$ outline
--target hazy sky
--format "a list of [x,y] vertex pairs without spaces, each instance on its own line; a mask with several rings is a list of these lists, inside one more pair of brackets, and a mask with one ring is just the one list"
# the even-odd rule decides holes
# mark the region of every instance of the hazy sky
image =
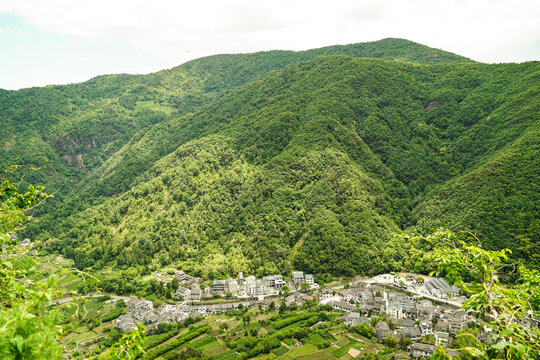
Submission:
[[329,45],[373,41],[388,37],[399,37],[456,53],[482,62],[520,62],[530,60],[540,60],[540,0],[443,0],[362,0],[344,1],[291,0],[283,1],[233,0],[194,0],[186,1],[134,0],[126,1],[102,0],[0,0],[0,88],[9,89],[84,81],[99,74],[122,73],[146,73],[172,67],[194,58],[220,53],[250,52],[273,49],[301,50]]

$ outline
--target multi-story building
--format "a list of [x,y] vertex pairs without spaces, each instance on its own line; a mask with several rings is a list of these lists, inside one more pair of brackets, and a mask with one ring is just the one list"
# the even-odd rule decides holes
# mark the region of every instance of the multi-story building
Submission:
[[227,281],[225,280],[214,280],[213,282],[212,289],[212,293],[216,295],[219,294],[223,294],[228,291],[227,290],[228,286],[227,285]]
[[293,271],[292,273],[291,280],[294,285],[297,286],[304,282],[305,280],[303,271]]

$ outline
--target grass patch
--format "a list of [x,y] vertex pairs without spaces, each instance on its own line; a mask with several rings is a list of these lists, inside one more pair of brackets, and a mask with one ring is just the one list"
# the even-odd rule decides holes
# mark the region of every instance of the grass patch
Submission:
[[158,104],[153,101],[149,100],[150,101],[137,101],[135,108],[135,112],[136,111],[148,110],[166,112],[164,113],[171,114],[173,110],[170,106],[169,106]]
[[359,344],[355,341],[352,341],[338,349],[333,352],[333,355],[338,358],[346,354],[347,354],[347,352],[357,344]]
[[147,344],[151,344],[160,339],[162,334],[154,334],[156,335],[151,335],[145,336],[143,342],[145,349],[147,349]]
[[311,353],[318,352],[318,348],[311,344],[306,344],[291,351],[291,354],[298,355],[309,354]]
[[300,360],[331,360],[335,359],[335,358],[324,351],[318,351],[320,352],[310,354],[302,355],[297,356],[295,359]]
[[214,347],[205,351],[206,354],[214,355],[214,356],[225,352],[228,350],[225,345],[220,345],[220,344],[216,342],[217,343],[212,343],[208,345],[218,345]]
[[214,360],[234,360],[238,359],[238,355],[232,350],[229,350],[217,355],[212,358]]
[[146,353],[142,358],[146,360],[152,360],[165,354],[166,354],[164,357],[168,357],[166,353],[173,353],[176,349],[184,347],[188,342],[211,330],[211,329],[208,325],[204,325],[191,330],[186,334],[178,337],[175,339],[161,346],[154,348]]
[[300,313],[300,314],[293,316],[288,317],[284,319],[280,319],[274,322],[273,322],[272,326],[277,330],[284,329],[288,329],[290,325],[298,322],[304,320],[308,319],[313,316],[318,315],[315,313]]
[[277,354],[275,355],[279,356],[283,355],[288,352],[289,349],[284,346],[282,346],[276,349],[272,350],[272,353]]
[[110,312],[103,316],[102,320],[100,321],[103,323],[110,321],[111,321],[117,318],[121,315],[124,314],[124,309],[122,308],[113,308]]
[[72,341],[76,342],[79,341],[88,339],[93,337],[99,334],[95,333],[97,332],[92,331],[88,331],[80,334],[75,338]]
[[222,344],[218,341],[214,341],[214,342],[207,344],[199,349],[203,351],[206,352],[207,352],[211,350],[220,346]]
[[325,343],[325,339],[321,336],[318,334],[314,334],[310,336],[306,342],[312,344],[316,346],[321,344]]
[[314,353],[318,353],[319,351],[315,345],[310,344],[306,344],[291,350],[287,353],[285,355],[281,355],[278,359],[283,360],[292,360],[297,358],[301,355],[306,355],[308,356],[303,358],[306,359],[311,359],[309,356],[313,355]]
[[154,347],[159,345],[167,341],[180,333],[181,329],[176,329],[163,334],[153,335],[146,337],[145,337],[143,345],[145,350],[147,350]]
[[204,346],[217,341],[218,340],[214,337],[210,336],[206,336],[196,340],[191,343],[191,346],[198,349],[204,347]]
[[288,331],[288,330],[296,328],[302,325],[301,322],[298,322],[291,324],[279,330],[279,331],[284,332]]
[[100,302],[96,300],[92,300],[84,302],[84,305],[87,310],[89,310],[101,308],[103,307],[103,302]]
[[70,273],[71,274],[67,274],[57,282],[59,286],[72,291],[77,290],[78,288],[84,281],[83,279]]
[[282,340],[284,341],[283,342],[288,345],[291,346],[295,345],[296,344],[296,340],[290,338],[286,338]]
[[337,345],[340,347],[344,346],[348,344],[349,344],[350,340],[348,337],[344,336],[340,336],[335,343]]

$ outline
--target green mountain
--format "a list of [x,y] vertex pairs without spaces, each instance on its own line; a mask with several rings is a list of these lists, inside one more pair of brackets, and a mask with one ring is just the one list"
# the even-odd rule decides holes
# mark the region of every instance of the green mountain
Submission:
[[78,267],[131,266],[177,262],[197,273],[252,271],[266,273],[298,268],[317,273],[353,274],[395,270],[414,265],[410,245],[392,235],[404,229],[427,231],[439,226],[475,231],[488,247],[511,247],[515,256],[538,265],[538,177],[539,63],[484,65],[459,56],[400,39],[387,39],[376,42],[323,48],[300,52],[276,51],[239,55],[220,55],[192,61],[173,69],[142,76],[119,75],[99,77],[81,84],[0,92],[0,112],[3,167],[14,163],[39,164],[41,155],[49,159],[46,169],[28,174],[26,180],[45,184],[58,195],[35,215],[40,220],[25,232],[33,237],[52,241],[50,248],[74,259]]

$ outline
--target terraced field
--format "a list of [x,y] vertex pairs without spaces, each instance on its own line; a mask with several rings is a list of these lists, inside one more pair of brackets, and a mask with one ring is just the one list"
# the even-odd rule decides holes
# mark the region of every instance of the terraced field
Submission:
[[[187,359],[226,360],[245,359],[274,360],[313,359],[317,360],[340,359],[350,359],[349,350],[353,348],[360,352],[359,359],[367,355],[378,355],[377,359],[389,359],[393,356],[407,356],[402,351],[377,344],[375,340],[364,338],[342,324],[341,314],[330,311],[325,307],[315,305],[294,311],[279,312],[255,308],[231,311],[225,314],[208,316],[189,321],[184,324],[170,324],[150,331],[144,340],[145,353],[141,360],[168,359]],[[82,359],[92,355],[97,355],[122,335],[118,330],[114,329],[114,321],[100,322],[119,310],[117,306],[101,299],[91,299],[85,303],[73,304],[72,308],[84,309],[84,314],[78,315],[80,319],[66,339],[72,350],[77,351],[75,358]]]

